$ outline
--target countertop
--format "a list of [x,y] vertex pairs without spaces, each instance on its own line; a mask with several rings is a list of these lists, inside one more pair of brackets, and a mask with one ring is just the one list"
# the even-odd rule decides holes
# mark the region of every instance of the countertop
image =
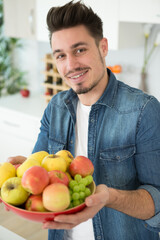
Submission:
[[26,240],[24,238],[20,236],[9,230],[8,229],[1,226],[0,227],[0,240]]
[[36,118],[41,119],[42,116],[47,104],[45,100],[42,95],[43,94],[37,93],[31,93],[29,97],[22,97],[20,93],[17,94],[5,96],[0,97],[0,108],[3,108],[15,111],[21,112],[22,114],[26,114]]

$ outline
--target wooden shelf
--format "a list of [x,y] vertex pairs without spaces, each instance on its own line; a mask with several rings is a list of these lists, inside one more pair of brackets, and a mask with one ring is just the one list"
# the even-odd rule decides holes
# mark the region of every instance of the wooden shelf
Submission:
[[45,67],[45,71],[43,71],[45,78],[43,85],[45,89],[44,98],[45,98],[48,103],[54,95],[61,91],[64,91],[69,89],[69,88],[66,84],[62,79],[60,75],[59,74],[57,69],[53,58],[51,54],[46,54],[45,59],[44,57]]

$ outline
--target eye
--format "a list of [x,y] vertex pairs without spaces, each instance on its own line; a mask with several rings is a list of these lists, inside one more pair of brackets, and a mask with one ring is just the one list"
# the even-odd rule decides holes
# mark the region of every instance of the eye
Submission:
[[60,54],[56,56],[56,59],[59,60],[63,59],[65,56],[64,54]]
[[80,48],[76,50],[77,55],[78,54],[83,53],[86,51],[86,48]]

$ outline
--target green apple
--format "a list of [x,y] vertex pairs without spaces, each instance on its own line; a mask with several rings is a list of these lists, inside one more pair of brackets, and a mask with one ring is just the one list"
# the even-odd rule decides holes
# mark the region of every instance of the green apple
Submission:
[[13,205],[17,206],[22,204],[26,201],[29,196],[29,193],[22,187],[21,182],[21,178],[17,177],[13,177],[11,178],[10,178],[3,183],[1,190],[1,194],[2,200],[3,200],[8,203],[12,205]]

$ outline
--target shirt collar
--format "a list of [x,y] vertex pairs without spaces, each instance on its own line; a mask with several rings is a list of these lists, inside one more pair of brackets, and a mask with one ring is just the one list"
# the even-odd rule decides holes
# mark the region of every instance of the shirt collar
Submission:
[[[107,69],[108,74],[109,78],[107,86],[103,94],[95,104],[92,105],[105,105],[111,107],[115,104],[114,103],[117,91],[118,86],[118,82],[115,76],[110,70],[111,69]],[[70,103],[76,103],[77,106],[77,104],[78,98],[76,93],[71,89],[66,93],[64,100],[67,106]]]

